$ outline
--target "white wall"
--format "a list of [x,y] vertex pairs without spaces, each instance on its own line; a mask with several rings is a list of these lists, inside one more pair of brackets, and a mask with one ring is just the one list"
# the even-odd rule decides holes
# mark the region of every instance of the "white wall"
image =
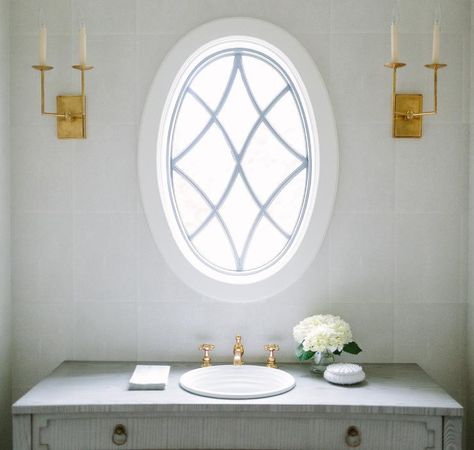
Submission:
[[10,259],[10,159],[9,136],[9,56],[10,52],[9,39],[9,0],[0,0],[0,448],[5,449],[10,448],[11,430],[10,412],[11,396],[11,318]]
[[[307,315],[328,312],[340,314],[352,324],[356,339],[365,350],[358,360],[369,362],[417,362],[458,399],[465,402],[465,328],[467,285],[467,207],[469,116],[469,0],[444,0],[442,55],[449,67],[440,74],[440,115],[425,121],[425,137],[420,140],[392,140],[390,118],[391,72],[382,65],[389,59],[389,25],[393,0],[74,0],[42,0],[49,27],[49,61],[56,69],[47,74],[48,107],[53,109],[55,93],[77,91],[78,76],[69,66],[77,61],[77,19],[81,5],[88,25],[89,61],[97,68],[88,74],[89,138],[85,141],[57,141],[54,120],[39,116],[38,74],[29,67],[37,58],[37,1],[15,0],[12,4],[12,161],[13,196],[14,396],[19,396],[64,359],[199,360],[198,343],[209,341],[217,344],[216,354],[222,361],[230,359],[234,334],[242,333],[249,360],[264,360],[263,344],[273,341],[281,343],[280,359],[293,361],[292,326]],[[320,255],[301,280],[285,292],[264,302],[236,305],[203,298],[185,286],[170,271],[151,238],[140,203],[136,170],[137,126],[148,87],[164,55],[183,33],[210,19],[234,15],[246,15],[271,21],[294,34],[314,57],[330,90],[339,131],[341,157],[340,182],[336,211]],[[401,56],[410,65],[399,72],[401,89],[427,92],[426,105],[432,104],[430,73],[422,65],[430,61],[432,0],[401,0]]]
[[466,422],[466,435],[468,442],[474,443],[474,60],[473,56],[474,48],[474,32],[473,28],[474,20],[474,0],[471,0],[471,74],[470,78],[471,82],[470,109],[470,148],[469,171],[470,178],[468,211],[469,213],[469,253],[468,266],[469,270],[468,283],[468,303],[467,326],[467,356],[466,360],[468,365],[468,383],[467,400],[468,408]]

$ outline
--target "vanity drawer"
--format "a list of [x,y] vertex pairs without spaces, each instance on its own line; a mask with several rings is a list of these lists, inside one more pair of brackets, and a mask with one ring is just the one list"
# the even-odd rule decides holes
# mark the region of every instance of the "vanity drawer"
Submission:
[[[331,415],[317,416],[306,414],[260,414],[240,412],[214,415],[208,413],[179,415],[125,415],[111,414],[103,415],[33,416],[33,450],[108,450],[112,449],[141,450],[185,449],[295,450],[340,450],[354,448],[365,450],[442,450],[442,417],[367,415]],[[124,433],[120,428],[116,425],[123,425]]]

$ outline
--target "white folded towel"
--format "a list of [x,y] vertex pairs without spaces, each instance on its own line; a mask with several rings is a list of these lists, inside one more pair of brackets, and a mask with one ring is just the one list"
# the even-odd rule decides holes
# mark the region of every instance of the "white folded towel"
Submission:
[[133,374],[129,382],[129,390],[163,390],[166,388],[170,370],[170,366],[146,365],[137,365]]

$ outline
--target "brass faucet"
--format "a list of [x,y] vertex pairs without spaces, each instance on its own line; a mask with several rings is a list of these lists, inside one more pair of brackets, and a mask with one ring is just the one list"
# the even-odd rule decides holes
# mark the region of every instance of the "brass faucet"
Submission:
[[204,355],[202,361],[202,367],[210,367],[211,365],[211,358],[209,354],[209,352],[215,348],[216,347],[212,344],[202,344],[199,348],[199,350],[204,351]]
[[269,351],[269,357],[268,355],[266,366],[270,368],[278,368],[277,362],[275,356],[274,357],[274,352],[279,350],[279,345],[275,344],[268,344],[264,346],[265,350]]
[[244,347],[241,341],[241,336],[236,336],[235,338],[236,342],[233,348],[233,352],[234,356],[233,363],[234,366],[239,366],[243,364],[243,359],[242,359],[244,352]]

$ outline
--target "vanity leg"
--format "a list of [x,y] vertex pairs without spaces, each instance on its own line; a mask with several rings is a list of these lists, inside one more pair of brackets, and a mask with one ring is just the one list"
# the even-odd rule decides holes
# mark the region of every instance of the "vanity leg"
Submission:
[[445,416],[443,419],[443,450],[462,450],[462,417],[449,417]]
[[13,415],[13,450],[32,450],[32,422],[31,415]]

